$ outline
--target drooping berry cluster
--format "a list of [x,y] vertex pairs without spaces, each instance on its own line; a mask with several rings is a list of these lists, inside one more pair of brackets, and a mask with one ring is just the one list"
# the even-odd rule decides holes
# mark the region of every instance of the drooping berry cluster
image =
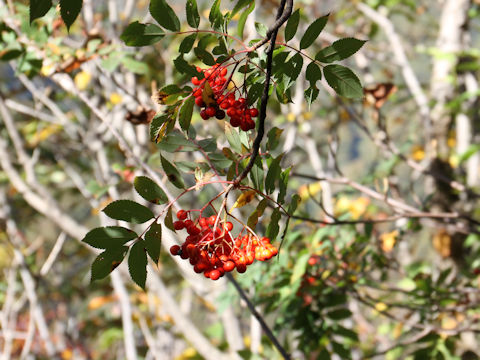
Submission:
[[194,265],[194,271],[198,273],[204,273],[205,277],[215,280],[221,277],[227,272],[231,272],[236,268],[239,273],[244,273],[249,265],[253,264],[254,260],[263,261],[267,260],[276,255],[279,251],[270,243],[270,239],[266,237],[259,239],[249,234],[243,235],[239,235],[235,238],[232,237],[233,224],[230,222],[217,221],[217,216],[206,217],[200,217],[195,221],[188,219],[189,213],[184,210],[180,210],[177,214],[178,221],[174,222],[174,229],[179,230],[186,229],[187,233],[189,234],[181,246],[175,245],[170,248],[171,255],[179,255],[182,259],[189,259],[190,264]]
[[[212,117],[219,119],[224,119],[226,113],[230,118],[230,124],[234,127],[240,127],[244,132],[255,128],[255,122],[252,118],[259,116],[257,108],[249,108],[247,100],[243,97],[236,99],[235,90],[224,94],[225,89],[227,89],[228,81],[226,77],[228,71],[226,67],[218,64],[216,64],[209,69],[202,69],[197,66],[197,72],[203,72],[205,78],[200,80],[196,77],[192,77],[191,81],[194,86],[193,93],[196,105],[203,108],[200,113],[202,119],[207,120]],[[207,82],[211,92],[204,87]]]

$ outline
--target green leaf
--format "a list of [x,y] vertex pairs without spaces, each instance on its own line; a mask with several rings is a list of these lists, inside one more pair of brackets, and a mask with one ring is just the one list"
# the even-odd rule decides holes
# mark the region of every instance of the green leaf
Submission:
[[300,18],[300,9],[298,9],[294,12],[293,12],[287,22],[285,29],[285,42],[287,42],[293,38],[294,37],[297,30]]
[[250,177],[253,183],[254,188],[260,191],[263,191],[264,175],[262,160],[260,157],[257,157],[253,166],[250,172]]
[[155,217],[153,213],[149,208],[130,200],[118,200],[112,202],[103,209],[103,212],[112,219],[127,221],[127,222],[141,224]]
[[215,29],[219,29],[221,26],[223,22],[223,18],[222,14],[220,10],[220,4],[221,0],[215,0],[210,10],[209,16],[209,20],[211,24],[211,26]]
[[253,0],[239,0],[233,9],[230,15],[230,18],[232,18],[241,10],[245,7],[251,4]]
[[237,130],[231,126],[228,122],[225,122],[225,134],[227,138],[227,140],[232,150],[240,154],[242,151],[242,144],[238,130]]
[[128,25],[119,38],[128,46],[145,46],[154,44],[158,42],[163,38],[165,34],[163,30],[159,27],[153,24],[142,24],[137,21]]
[[52,6],[52,1],[50,0],[30,0],[30,5],[29,9],[30,17],[30,24],[36,19],[41,17],[45,15],[50,9]]
[[303,58],[301,54],[300,53],[296,53],[288,62],[287,67],[288,65],[289,71],[284,75],[286,80],[285,83],[286,88],[290,87],[293,82],[297,79],[302,69],[303,65]]
[[162,237],[162,228],[161,224],[154,223],[145,234],[145,246],[148,254],[152,260],[154,262],[157,264],[159,260],[161,243]]
[[154,117],[150,125],[150,138],[152,142],[156,142],[164,125],[168,120],[169,119],[168,115],[162,114],[162,115]]
[[327,23],[329,15],[327,15],[317,19],[311,24],[309,26],[306,30],[300,42],[300,49],[305,49],[312,45],[313,43],[318,37],[321,32],[324,28]]
[[184,38],[180,44],[179,48],[179,52],[182,53],[186,53],[190,52],[195,42],[197,35],[198,34],[194,33]]
[[342,344],[332,341],[331,344],[332,347],[334,352],[342,359],[348,360],[346,359],[351,359],[351,354],[349,350]]
[[150,13],[155,20],[163,27],[169,30],[176,32],[180,30],[180,22],[178,18],[173,9],[169,6],[165,0],[151,0],[149,8]]
[[326,63],[330,63],[335,61],[339,61],[345,59],[349,57],[355,53],[365,44],[366,40],[360,40],[353,38],[344,38],[336,41],[331,45],[321,50],[316,54],[315,59],[321,62]]
[[76,19],[80,12],[83,4],[83,0],[60,0],[60,11],[62,19],[66,25],[69,31],[70,27]]
[[254,25],[257,32],[261,37],[265,37],[267,33],[268,29],[268,27],[264,24],[256,21]]
[[267,194],[268,194],[272,193],[275,189],[276,188],[275,184],[278,179],[279,179],[281,171],[280,164],[280,162],[283,156],[283,154],[281,154],[271,162],[265,179],[265,190]]
[[190,64],[186,61],[183,59],[183,55],[178,56],[174,61],[174,65],[177,70],[181,73],[187,74],[188,75],[192,77],[197,76],[199,79],[204,77],[200,74],[202,73],[197,72],[196,67]]
[[186,13],[187,21],[190,26],[194,28],[199,28],[200,18],[198,11],[196,0],[187,0],[186,7]]
[[352,315],[351,311],[347,309],[338,309],[329,312],[325,315],[331,319],[336,320],[342,320],[351,317]]
[[122,247],[108,249],[101,253],[97,257],[92,264],[91,269],[91,281],[102,279],[109,275],[117,266],[121,264],[129,248],[125,246],[120,246]]
[[291,167],[282,172],[280,176],[279,185],[279,191],[278,195],[277,200],[278,203],[283,204],[286,194],[288,184],[289,176],[291,169]]
[[149,69],[147,65],[144,62],[136,60],[128,56],[121,59],[121,63],[130,71],[137,74],[144,74],[148,73]]
[[271,151],[275,149],[279,144],[279,140],[284,129],[280,129],[276,127],[272,127],[274,128],[270,129],[267,135],[267,142],[266,147],[268,151]]
[[274,210],[271,217],[271,220],[267,228],[266,235],[273,242],[274,240],[277,236],[279,232],[279,221],[281,217],[280,209],[278,207],[274,209]]
[[305,89],[304,96],[306,101],[309,107],[310,107],[313,102],[315,101],[319,94],[319,89],[315,87],[309,87],[306,91]]
[[173,223],[172,207],[169,207],[169,208],[165,217],[164,222],[165,226],[170,230],[174,232],[176,232],[174,228]]
[[183,131],[188,131],[191,121],[194,107],[195,103],[195,99],[191,95],[190,97],[186,99],[183,105],[180,110],[179,115],[179,123]]
[[238,21],[237,28],[237,36],[241,39],[243,39],[243,34],[246,21],[249,15],[255,8],[255,2],[252,2],[250,6],[243,11]]
[[263,215],[265,209],[268,204],[268,200],[266,199],[262,199],[255,210],[252,213],[249,217],[247,222],[247,226],[248,226],[252,229],[254,229],[258,222],[259,217]]
[[307,66],[305,75],[307,80],[310,82],[310,87],[312,88],[316,88],[316,82],[322,78],[322,73],[320,67],[314,62],[312,62]]
[[262,83],[257,82],[252,85],[248,91],[247,100],[249,105],[252,105],[259,99],[263,92],[264,88],[264,84]]
[[335,90],[337,94],[349,98],[363,98],[363,89],[359,79],[349,68],[339,65],[328,65],[324,67],[323,72],[326,80],[331,87]]
[[209,66],[213,66],[215,64],[215,60],[212,54],[211,54],[206,50],[200,47],[195,47],[194,50],[194,52],[197,58],[203,62],[205,64]]
[[301,200],[300,196],[298,194],[294,194],[296,195],[293,195],[289,206],[287,211],[289,215],[293,215],[293,214],[296,210]]
[[133,281],[143,289],[145,290],[145,285],[147,273],[147,257],[145,249],[145,242],[142,240],[137,242],[131,247],[128,259],[128,267],[130,275]]
[[163,204],[168,202],[168,198],[164,191],[160,187],[159,185],[149,178],[145,176],[137,176],[134,181],[134,185],[136,192],[146,200],[155,204]]
[[116,247],[120,247],[127,242],[134,239],[138,236],[135,232],[129,229],[123,227],[115,226],[110,226],[106,227],[101,227],[93,229],[86,234],[82,241],[96,248],[104,249]]
[[167,160],[161,155],[161,162],[163,169],[165,172],[169,180],[172,184],[178,188],[183,189],[185,188],[184,182],[179,172],[176,167]]

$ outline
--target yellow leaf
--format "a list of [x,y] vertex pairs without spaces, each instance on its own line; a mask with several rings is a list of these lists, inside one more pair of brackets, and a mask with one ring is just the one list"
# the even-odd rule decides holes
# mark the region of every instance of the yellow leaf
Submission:
[[381,247],[384,252],[388,253],[392,251],[394,246],[396,242],[396,238],[398,235],[398,230],[395,230],[389,233],[383,233],[380,238],[381,242]]
[[122,99],[122,96],[120,94],[116,93],[112,93],[110,96],[110,101],[113,105],[117,105],[117,104],[121,103]]
[[425,152],[423,147],[419,145],[416,145],[412,147],[411,153],[412,159],[416,161],[420,161],[424,159],[425,155]]
[[243,192],[242,193],[238,198],[235,203],[230,210],[231,211],[235,208],[239,208],[244,206],[252,201],[255,197],[256,191],[252,190],[248,190]]
[[349,207],[349,210],[352,215],[353,218],[356,219],[360,218],[366,211],[367,208],[370,202],[369,198],[364,197],[360,197],[353,201],[352,201]]
[[74,79],[75,84],[80,91],[81,91],[85,90],[88,86],[91,80],[91,76],[92,77],[90,73],[86,71],[82,71],[77,74]]
[[451,238],[450,236],[445,229],[440,229],[434,236],[433,241],[433,245],[435,249],[443,258],[448,258],[451,254]]

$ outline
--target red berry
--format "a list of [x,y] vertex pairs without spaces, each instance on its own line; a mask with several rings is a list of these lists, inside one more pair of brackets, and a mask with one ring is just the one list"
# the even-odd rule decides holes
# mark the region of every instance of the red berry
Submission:
[[179,220],[186,220],[187,218],[187,211],[183,210],[179,210],[176,215]]
[[195,100],[196,105],[200,107],[203,107],[205,104],[201,96],[200,97],[196,97]]
[[208,116],[208,117],[212,117],[215,116],[216,112],[216,109],[213,107],[207,107],[205,111]]
[[221,274],[219,270],[217,269],[210,271],[209,275],[210,279],[215,280],[217,280],[220,276]]
[[197,88],[193,90],[193,95],[195,98],[202,97],[202,90],[203,89]]
[[225,117],[225,111],[221,110],[217,110],[215,114],[215,117],[220,120],[224,119]]
[[240,119],[239,118],[235,116],[236,117],[231,117],[230,123],[232,126],[233,127],[238,127],[241,123]]
[[200,83],[199,79],[196,77],[192,77],[191,81],[193,85],[198,86]]
[[205,108],[204,111],[203,109],[200,113],[200,117],[201,116],[203,120],[208,120],[210,117],[206,112]]
[[236,269],[237,267],[237,271],[240,273],[244,273],[245,272],[247,268],[246,264],[237,264]]
[[257,114],[259,114],[258,109],[254,108],[250,108],[252,109],[249,109],[249,113],[251,117],[255,117],[259,115]]
[[227,69],[226,68],[222,68],[222,70],[220,72],[220,76],[224,77],[227,73]]
[[214,225],[216,221],[216,217],[217,216],[213,215],[209,217],[208,220],[209,225],[214,226]]
[[173,245],[170,249],[170,253],[175,256],[179,254],[181,249],[179,245]]
[[224,224],[226,230],[228,231],[232,231],[233,229],[233,224],[230,222],[226,222],[225,225]]
[[180,230],[184,229],[185,225],[183,221],[175,221],[173,224],[175,230]]

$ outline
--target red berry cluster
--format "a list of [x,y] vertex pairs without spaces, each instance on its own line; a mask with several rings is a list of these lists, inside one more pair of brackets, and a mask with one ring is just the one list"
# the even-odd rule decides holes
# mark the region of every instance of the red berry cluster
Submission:
[[279,251],[270,243],[270,239],[266,237],[259,239],[250,235],[239,235],[235,238],[232,237],[233,224],[230,222],[217,221],[217,217],[213,215],[207,218],[203,217],[199,217],[195,222],[188,218],[188,212],[184,210],[180,210],[177,214],[178,221],[174,221],[174,229],[179,230],[186,229],[189,234],[181,246],[175,245],[170,248],[171,255],[179,255],[182,259],[189,259],[190,263],[194,266],[194,271],[198,273],[204,273],[205,277],[215,280],[221,277],[227,272],[231,272],[236,268],[239,273],[244,273],[249,265],[251,265],[255,259],[259,261],[265,261],[276,255]]
[[[197,71],[204,73],[205,78],[200,80],[196,77],[191,77],[192,84],[196,86],[193,90],[193,95],[195,98],[195,102],[199,107],[203,108],[200,113],[202,119],[207,120],[212,117],[219,119],[224,119],[226,113],[230,118],[230,124],[234,127],[240,127],[244,132],[255,128],[255,123],[252,117],[257,117],[259,112],[256,108],[249,108],[246,99],[243,97],[236,99],[234,92],[230,92],[224,95],[224,92],[227,87],[227,67],[216,64],[209,69],[202,69],[197,66]],[[205,85],[207,81],[213,93],[205,95]],[[210,99],[207,104],[205,98]]]

